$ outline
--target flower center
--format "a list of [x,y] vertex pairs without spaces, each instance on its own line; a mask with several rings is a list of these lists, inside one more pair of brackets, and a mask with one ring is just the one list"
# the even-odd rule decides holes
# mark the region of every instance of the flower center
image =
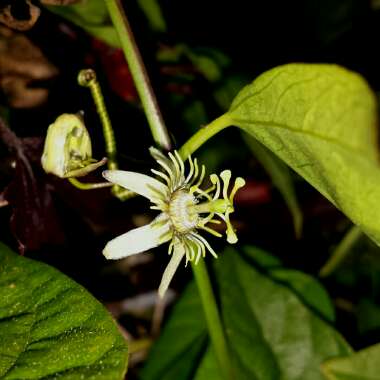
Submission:
[[182,233],[186,233],[192,230],[197,226],[198,220],[198,214],[193,207],[196,203],[195,197],[186,189],[178,189],[173,193],[168,206],[168,213],[173,226],[177,232]]

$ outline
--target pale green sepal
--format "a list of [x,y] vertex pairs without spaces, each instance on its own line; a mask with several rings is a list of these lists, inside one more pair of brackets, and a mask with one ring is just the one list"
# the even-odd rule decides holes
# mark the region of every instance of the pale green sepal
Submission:
[[185,247],[180,243],[174,244],[174,250],[170,260],[165,270],[160,284],[158,290],[159,298],[163,298],[175,273],[177,269],[185,254]]
[[172,238],[171,234],[168,234],[170,227],[169,223],[157,223],[162,217],[162,213],[158,217],[149,224],[141,227],[136,228],[109,241],[103,251],[103,255],[108,259],[118,259],[122,258],[146,251],[168,241]]
[[160,193],[164,198],[167,193],[167,188],[164,184],[157,180],[149,176],[139,173],[129,171],[117,170],[108,170],[103,172],[103,177],[109,181],[116,184],[121,186],[126,189],[132,191],[153,201],[158,198]]
[[45,141],[43,154],[41,158],[41,163],[44,171],[62,178],[76,177],[83,176],[96,169],[106,163],[106,158],[98,162],[92,158],[92,149],[90,136],[83,122],[81,117],[75,114],[61,114],[48,128],[47,135]]

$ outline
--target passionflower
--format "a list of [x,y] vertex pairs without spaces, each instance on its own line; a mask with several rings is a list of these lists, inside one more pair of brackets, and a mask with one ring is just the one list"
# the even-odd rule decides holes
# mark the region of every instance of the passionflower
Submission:
[[176,150],[167,157],[155,148],[151,148],[150,152],[160,166],[162,170],[150,170],[158,179],[140,173],[118,170],[108,170],[103,172],[103,176],[109,181],[132,191],[149,199],[152,204],[151,209],[160,211],[159,215],[149,224],[129,231],[108,242],[103,251],[104,256],[108,259],[118,259],[142,252],[170,241],[168,252],[171,258],[164,272],[158,291],[159,295],[163,297],[182,259],[186,258],[186,264],[190,261],[197,263],[209,251],[216,259],[217,255],[208,242],[199,232],[203,230],[217,237],[222,237],[221,233],[213,229],[210,225],[225,222],[227,241],[232,244],[236,243],[238,239],[230,220],[230,214],[234,211],[233,200],[236,193],[245,183],[243,178],[237,177],[230,192],[229,187],[231,176],[231,170],[223,170],[218,177],[215,173],[209,176],[211,186],[205,190],[201,188],[205,178],[205,165],[199,166],[196,159],[189,158],[189,170],[186,176],[184,162]]

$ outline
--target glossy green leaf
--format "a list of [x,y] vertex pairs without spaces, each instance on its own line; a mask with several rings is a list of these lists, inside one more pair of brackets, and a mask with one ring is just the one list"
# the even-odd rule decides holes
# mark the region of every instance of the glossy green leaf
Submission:
[[61,273],[49,266],[17,255],[0,243],[0,378],[5,380],[61,378],[65,379],[122,380],[126,371],[128,358],[127,345],[114,322],[103,306],[84,289]]
[[116,32],[110,20],[105,2],[102,0],[91,0],[87,1],[83,1],[71,5],[63,6],[48,6],[47,8],[52,12],[60,16],[82,28],[91,35],[100,39],[114,47],[120,47],[120,43]]
[[303,216],[296,195],[294,185],[289,168],[269,150],[252,137],[248,136],[245,139],[248,146],[254,155],[264,168],[270,177],[273,183],[278,189],[286,203],[292,216],[295,234],[298,238],[301,236],[303,220]]
[[[351,348],[335,330],[310,310],[298,296],[288,287],[259,272],[244,259],[234,249],[229,249],[216,261],[215,270],[218,299],[221,299],[221,310],[227,334],[229,348],[238,379],[247,379],[270,380],[279,378],[289,380],[323,380],[319,365],[328,358],[351,354]],[[206,349],[206,327],[198,294],[193,283],[175,307],[172,315],[162,335],[154,347],[143,373],[143,380],[168,379],[189,379],[204,380],[212,378],[220,379],[218,368],[211,346]],[[173,372],[180,367],[181,372]]]
[[273,69],[263,74],[239,93],[226,116],[232,119],[231,123],[240,127],[274,152],[325,196],[376,242],[380,244],[380,172],[378,164],[377,133],[377,108],[374,95],[362,77],[343,68],[333,65],[291,64]]
[[256,265],[262,270],[265,270],[270,277],[279,282],[289,287],[300,299],[307,306],[311,309],[316,312],[326,320],[330,322],[335,322],[335,310],[328,293],[317,279],[305,273],[296,270],[288,269],[282,267],[281,261],[276,257],[265,251],[255,246],[244,246],[243,248],[244,256],[253,260]]
[[[347,354],[352,351],[337,332],[308,309],[298,297],[288,288],[261,274],[238,256],[234,250],[228,248],[222,260],[217,262],[218,269],[217,274],[220,286],[222,305],[222,311],[230,343],[237,368],[248,375],[246,378],[268,379],[273,378],[312,380],[322,378],[319,368],[321,362],[330,357]],[[257,342],[254,346],[251,342]]]
[[380,344],[375,345],[367,348],[347,357],[337,358],[326,361],[322,366],[324,374],[328,380],[376,380],[380,378]]
[[326,290],[318,281],[311,276],[299,271],[281,268],[280,268],[270,270],[270,274],[273,279],[283,283],[291,288],[309,308],[320,314],[325,319],[330,322],[335,322],[335,310]]

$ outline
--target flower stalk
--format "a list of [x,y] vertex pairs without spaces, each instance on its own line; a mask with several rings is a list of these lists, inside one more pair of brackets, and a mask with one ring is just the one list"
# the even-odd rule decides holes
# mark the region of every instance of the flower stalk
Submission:
[[222,323],[210,280],[205,263],[202,259],[198,264],[192,263],[192,267],[196,283],[197,283],[199,293],[212,345],[215,351],[215,353],[219,366],[222,375],[225,380],[230,380],[234,379],[233,369],[231,363],[225,336]]

